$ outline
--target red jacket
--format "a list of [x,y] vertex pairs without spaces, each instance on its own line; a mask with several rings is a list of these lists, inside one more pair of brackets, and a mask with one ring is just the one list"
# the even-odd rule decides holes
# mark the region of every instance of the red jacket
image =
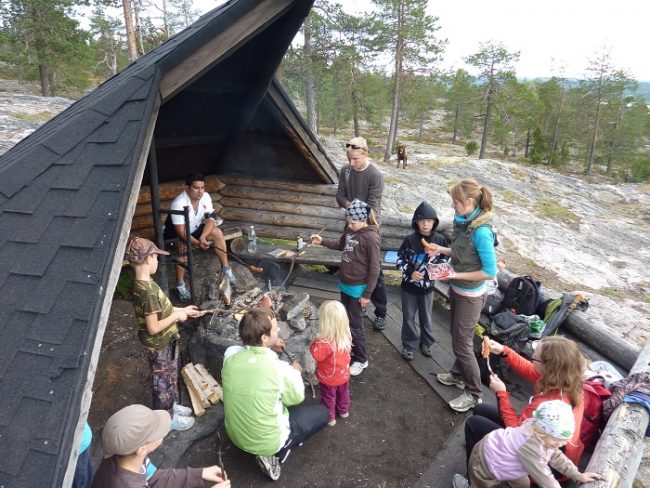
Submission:
[[[506,391],[501,391],[496,393],[500,415],[506,427],[518,427],[526,420],[532,417],[534,411],[542,402],[559,399],[572,406],[571,397],[567,394],[561,395],[560,391],[555,390],[545,394],[537,393],[530,399],[529,403],[520,414],[516,413],[510,401],[510,394]],[[507,346],[504,346],[505,361],[512,370],[523,378],[535,383],[539,378],[539,374],[535,369],[533,363],[523,358],[516,352]],[[565,447],[565,454],[574,464],[578,465],[584,447],[579,437],[584,408],[583,404],[573,407],[575,423],[575,430],[573,438]]]
[[336,352],[334,345],[329,341],[321,339],[315,339],[310,346],[310,351],[316,362],[316,376],[320,382],[328,386],[334,387],[342,385],[349,381],[350,375],[350,351]]

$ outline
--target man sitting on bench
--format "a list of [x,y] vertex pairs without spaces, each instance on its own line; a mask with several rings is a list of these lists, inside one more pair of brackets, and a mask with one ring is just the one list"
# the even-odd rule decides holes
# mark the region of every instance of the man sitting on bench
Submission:
[[[222,266],[224,272],[231,284],[235,285],[235,278],[231,269],[228,264],[226,245],[222,231],[217,226],[221,221],[214,210],[210,195],[205,190],[205,177],[199,173],[190,173],[187,177],[185,183],[188,187],[173,200],[170,209],[177,211],[183,211],[185,206],[189,206],[189,224],[191,236],[190,241],[193,246],[205,250],[212,247]],[[187,262],[187,252],[185,248],[185,224],[183,215],[169,214],[165,223],[164,236],[165,240],[179,237],[178,250],[181,262]],[[185,270],[183,266],[177,265],[176,270],[177,279],[176,290],[181,300],[191,300],[191,295],[184,281]]]

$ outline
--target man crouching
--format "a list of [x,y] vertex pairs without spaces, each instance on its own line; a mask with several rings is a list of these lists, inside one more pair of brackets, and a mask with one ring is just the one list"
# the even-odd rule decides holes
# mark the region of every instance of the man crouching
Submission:
[[264,473],[274,481],[280,478],[281,463],[285,462],[291,450],[326,425],[328,418],[327,408],[320,404],[307,406],[296,406],[304,401],[304,385],[301,375],[302,367],[295,360],[291,365],[280,360],[276,353],[284,349],[284,341],[278,337],[279,328],[274,312],[265,308],[257,308],[249,311],[240,321],[239,332],[244,346],[231,346],[225,352],[222,374],[224,411],[226,432],[234,444],[243,450],[255,455],[258,464]]

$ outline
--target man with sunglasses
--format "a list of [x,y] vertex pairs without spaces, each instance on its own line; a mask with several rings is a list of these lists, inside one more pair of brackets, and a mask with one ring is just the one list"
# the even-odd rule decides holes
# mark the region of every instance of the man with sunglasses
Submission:
[[[339,182],[336,200],[339,206],[346,209],[355,198],[367,203],[375,211],[377,219],[381,223],[381,200],[384,188],[384,181],[382,173],[368,160],[368,146],[366,140],[362,137],[355,137],[346,142],[346,154],[349,164],[341,169],[339,176]],[[380,273],[375,289],[371,297],[371,301],[375,308],[375,321],[373,326],[375,330],[383,330],[386,324],[387,300],[383,272]]]

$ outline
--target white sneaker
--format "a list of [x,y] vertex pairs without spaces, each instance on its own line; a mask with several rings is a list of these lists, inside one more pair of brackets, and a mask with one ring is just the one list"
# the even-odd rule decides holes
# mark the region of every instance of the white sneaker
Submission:
[[481,403],[481,399],[465,391],[464,393],[455,399],[449,402],[449,406],[454,410],[458,412],[465,412],[471,409],[477,404]]
[[191,300],[191,296],[190,292],[183,281],[176,284],[176,291],[181,301],[187,301]]
[[256,456],[256,461],[260,468],[268,477],[274,481],[276,481],[279,479],[281,472],[281,465],[278,457],[274,456]]
[[188,430],[194,426],[195,420],[193,417],[186,417],[178,415],[174,415],[171,424],[171,430],[183,431]]
[[229,280],[230,284],[234,286],[236,283],[236,279],[233,273],[231,268],[228,266],[223,268],[223,271],[228,280]]
[[462,475],[457,473],[455,473],[452,478],[452,487],[455,488],[469,488],[469,480]]
[[356,376],[360,374],[364,369],[368,367],[368,360],[363,363],[356,361],[355,360],[350,367],[350,373],[352,376]]
[[179,416],[187,417],[191,417],[193,413],[193,411],[191,408],[175,403],[173,407],[173,412],[174,416],[181,415]]

